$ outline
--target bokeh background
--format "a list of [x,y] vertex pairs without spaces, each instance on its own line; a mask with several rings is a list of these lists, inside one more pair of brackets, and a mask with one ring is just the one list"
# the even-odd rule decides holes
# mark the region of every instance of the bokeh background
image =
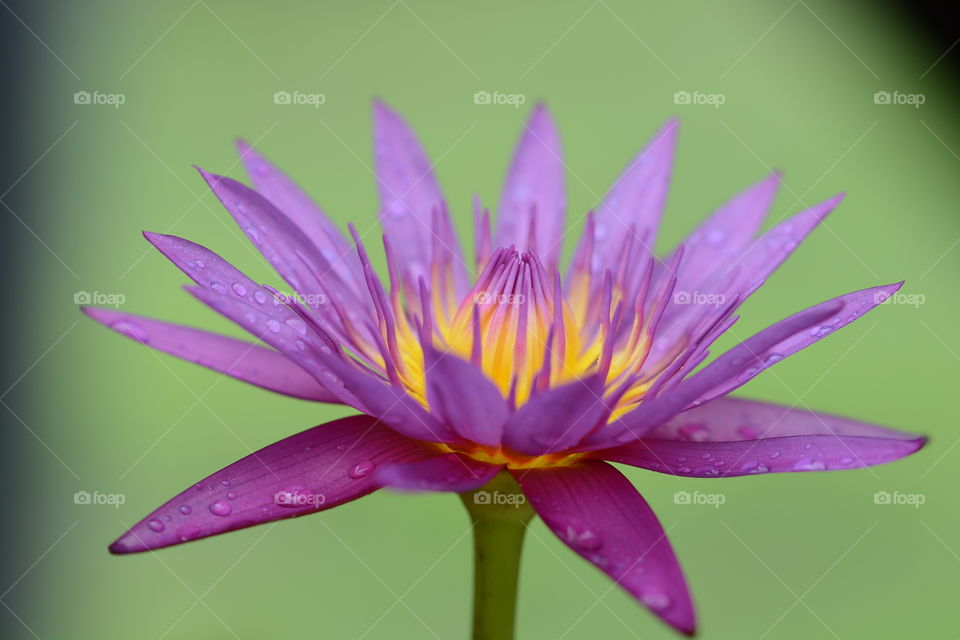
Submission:
[[[172,233],[206,244],[265,282],[277,281],[203,185],[191,164],[240,178],[231,142],[242,134],[296,177],[340,225],[371,226],[376,207],[371,157],[370,101],[379,95],[405,114],[422,136],[461,228],[467,231],[471,193],[493,204],[527,107],[546,99],[561,127],[567,156],[571,245],[587,211],[666,117],[682,118],[676,170],[658,247],[668,248],[714,207],[773,168],[786,170],[771,222],[846,189],[848,199],[748,304],[735,333],[741,337],[794,311],[847,291],[905,279],[904,295],[743,388],[742,395],[839,413],[932,435],[931,445],[916,456],[886,467],[837,473],[698,480],[627,471],[663,519],[693,588],[704,638],[946,637],[955,633],[955,599],[960,580],[956,399],[960,348],[958,296],[960,169],[953,35],[932,32],[895,5],[817,0],[636,2],[611,0],[512,2],[229,2],[222,0],[27,2],[2,1],[6,135],[0,189],[7,328],[2,391],[5,545],[0,573],[0,634],[5,638],[463,638],[468,634],[471,548],[466,517],[455,496],[380,494],[330,512],[132,557],[111,557],[105,547],[130,524],[192,482],[259,447],[349,411],[278,397],[137,346],[81,317],[74,298],[83,291],[134,312],[237,333],[178,288],[186,279],[139,236],[141,229]],[[536,523],[528,536],[521,575],[519,638],[669,638],[672,634]],[[680,490],[724,495],[722,507],[674,504]],[[123,495],[121,506],[74,504],[77,490]],[[479,91],[523,95],[524,107],[475,104]],[[277,91],[324,95],[320,106],[274,104]],[[675,93],[722,95],[723,105],[675,103]],[[123,104],[77,104],[75,92],[122,97]],[[874,503],[881,490],[922,505]]]

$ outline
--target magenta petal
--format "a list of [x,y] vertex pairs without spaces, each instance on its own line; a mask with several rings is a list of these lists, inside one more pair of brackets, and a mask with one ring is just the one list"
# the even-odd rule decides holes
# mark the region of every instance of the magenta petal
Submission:
[[566,449],[576,445],[608,415],[609,410],[603,400],[604,390],[604,376],[596,375],[574,381],[535,396],[519,408],[510,419],[504,432],[504,445],[523,454],[535,456]]
[[666,199],[672,167],[678,127],[677,120],[670,120],[656,133],[645,149],[636,156],[617,179],[602,202],[595,211],[595,231],[592,270],[595,276],[602,273],[605,268],[615,268],[617,259],[625,242],[631,237],[636,241],[648,243],[644,253],[650,255]]
[[538,104],[534,108],[520,137],[504,185],[496,222],[495,246],[503,247],[514,246],[521,250],[533,247],[551,273],[556,266],[562,243],[565,211],[564,168],[559,132],[545,104]]
[[668,474],[695,477],[724,477],[775,472],[810,471],[850,469],[886,463],[914,453],[926,443],[923,437],[828,414],[735,398],[720,398],[708,404],[685,412],[636,442],[610,449],[593,453],[592,457],[628,464]]
[[110,546],[111,553],[122,554],[156,549],[255,525],[323,510],[359,498],[379,488],[372,475],[378,466],[396,462],[408,462],[435,455],[433,448],[401,436],[367,416],[353,416],[318,426],[270,445],[228,466],[179,494],[137,524]]
[[615,582],[676,630],[689,635],[695,632],[695,613],[682,571],[661,525],[647,503],[620,472],[604,462],[592,461],[570,466],[512,471],[540,518],[565,544],[611,577]]
[[497,465],[480,462],[460,453],[449,453],[425,459],[411,462],[398,462],[387,465],[377,470],[375,478],[380,485],[397,489],[417,491],[435,491],[460,493],[473,490],[487,483],[502,469],[502,465]]
[[301,229],[326,258],[332,267],[345,282],[351,284],[356,292],[362,292],[365,288],[361,267],[355,250],[327,216],[297,184],[244,141],[237,140],[237,150],[256,190],[262,194]]
[[452,354],[439,352],[425,344],[424,352],[428,403],[433,414],[464,438],[472,442],[494,447],[499,447],[508,414],[507,405],[499,389],[474,365]]
[[144,345],[274,392],[294,397],[321,402],[337,403],[341,401],[326,390],[302,368],[280,353],[251,343],[193,328],[108,309],[84,307],[83,312],[96,321]]

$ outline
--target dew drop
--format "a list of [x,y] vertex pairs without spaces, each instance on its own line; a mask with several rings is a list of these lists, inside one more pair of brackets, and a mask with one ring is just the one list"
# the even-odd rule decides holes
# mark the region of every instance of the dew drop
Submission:
[[356,464],[350,469],[348,474],[350,478],[357,479],[363,478],[370,475],[376,467],[375,463],[369,460],[365,460]]
[[302,335],[306,335],[307,331],[307,327],[305,322],[299,318],[294,317],[288,318],[285,322],[289,327],[295,330],[298,334]]
[[234,491],[227,491],[226,496],[229,500],[233,500],[237,498],[237,493]]
[[223,501],[218,500],[209,505],[209,509],[212,514],[219,516],[226,516],[230,514],[233,508],[227,503]]
[[149,338],[148,333],[140,325],[122,320],[111,324],[110,327],[123,335],[142,343],[147,343]]
[[602,547],[603,542],[599,534],[577,518],[566,518],[557,524],[557,530],[561,538],[575,549],[582,552],[588,552],[595,551]]
[[211,282],[210,287],[215,291],[219,293],[224,294],[227,292],[227,288],[222,284],[218,282],[214,281],[215,282]]
[[247,292],[247,288],[244,284],[239,282],[236,282],[231,285],[231,288],[236,295],[241,297],[245,296]]
[[655,610],[661,610],[670,606],[671,602],[670,598],[662,592],[654,589],[646,589],[641,592],[640,597],[641,601],[647,606]]
[[192,508],[188,505],[187,504],[183,504],[178,509],[181,514],[188,515],[192,512]]
[[160,520],[155,518],[148,520],[147,524],[148,528],[155,532],[161,532],[165,527],[164,523]]
[[274,333],[279,333],[282,327],[281,323],[275,319],[272,318],[267,321],[267,326],[270,331]]
[[266,294],[262,291],[258,289],[254,293],[254,298],[256,302],[260,304],[264,304],[267,300]]
[[795,463],[793,467],[794,471],[818,471],[825,470],[826,466],[823,461],[812,458],[803,458]]

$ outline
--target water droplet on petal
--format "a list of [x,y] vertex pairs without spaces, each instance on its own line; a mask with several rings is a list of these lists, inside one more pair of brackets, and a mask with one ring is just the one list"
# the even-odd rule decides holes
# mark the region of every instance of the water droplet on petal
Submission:
[[164,523],[160,520],[155,518],[148,520],[147,525],[152,531],[157,532],[161,532],[165,527]]
[[209,507],[210,512],[215,515],[220,516],[225,516],[229,515],[232,511],[232,507],[227,503],[219,500],[212,503]]
[[825,470],[826,466],[823,461],[813,458],[803,458],[795,463],[793,467],[794,471],[818,471]]
[[231,288],[235,294],[242,297],[246,295],[247,291],[246,287],[243,283],[238,282],[231,284]]
[[192,509],[190,505],[185,504],[180,506],[178,510],[181,514],[188,515],[192,512]]
[[267,300],[267,295],[262,291],[258,289],[254,293],[254,298],[256,302],[260,304],[264,304]]
[[237,498],[237,493],[234,491],[227,491],[226,496],[229,500],[233,500]]
[[142,343],[148,342],[149,337],[147,332],[139,325],[135,323],[122,320],[110,324],[110,327],[123,335]]
[[219,293],[224,294],[227,292],[227,288],[222,284],[218,282],[214,281],[210,283],[210,287],[215,291]]
[[186,525],[177,530],[177,535],[181,541],[186,541],[195,538],[200,535],[201,531],[200,527],[193,525]]
[[267,321],[267,326],[270,331],[274,333],[279,333],[282,327],[281,323],[277,320],[272,318]]
[[670,606],[671,602],[670,597],[658,590],[654,589],[644,589],[640,594],[641,601],[647,606],[655,610],[661,610]]
[[364,478],[372,473],[376,467],[375,463],[369,460],[365,460],[354,465],[348,472],[349,477],[356,479]]
[[576,518],[568,517],[556,523],[556,530],[562,539],[578,551],[584,552],[595,551],[602,547],[603,542],[599,534],[582,521]]

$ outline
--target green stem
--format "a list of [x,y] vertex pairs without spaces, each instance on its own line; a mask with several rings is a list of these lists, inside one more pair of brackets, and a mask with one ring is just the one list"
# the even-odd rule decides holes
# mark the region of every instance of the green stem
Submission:
[[473,522],[474,552],[474,575],[473,640],[513,640],[519,567],[522,545],[527,523],[534,513],[513,477],[503,470],[484,486],[474,491],[463,493],[461,497]]

